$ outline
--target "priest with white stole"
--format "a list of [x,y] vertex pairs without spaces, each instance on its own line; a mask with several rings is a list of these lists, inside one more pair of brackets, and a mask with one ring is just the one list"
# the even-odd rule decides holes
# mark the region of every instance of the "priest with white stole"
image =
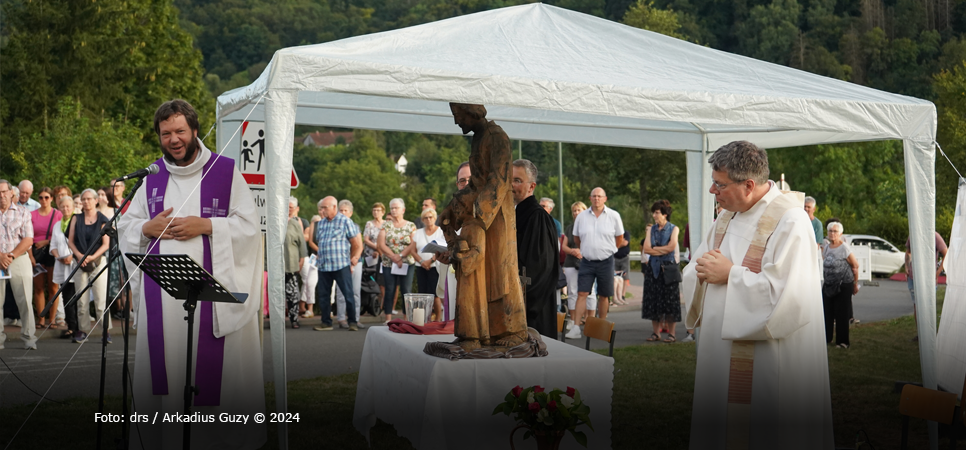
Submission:
[[[120,246],[122,253],[188,254],[231,291],[249,294],[246,302],[239,304],[206,302],[202,296],[195,311],[192,385],[198,389],[193,397],[190,435],[192,448],[256,449],[266,441],[266,426],[255,422],[254,415],[265,412],[262,354],[259,339],[258,314],[263,265],[256,210],[249,188],[232,160],[212,153],[198,140],[199,118],[191,105],[182,100],[171,100],[157,109],[154,122],[164,156],[156,162],[161,172],[147,176],[119,224]],[[136,356],[134,369],[133,414],[146,415],[148,422],[131,423],[130,448],[160,449],[181,448],[184,425],[184,399],[187,321],[182,301],[171,298],[157,283],[136,270],[131,261],[126,261],[135,298]],[[243,420],[229,423],[228,418]]]
[[683,270],[683,295],[688,309],[687,328],[699,326],[690,449],[833,449],[832,419],[821,290],[813,228],[803,207],[804,195],[796,192],[783,193],[769,179],[767,153],[750,142],[736,141],[719,148],[709,159],[713,181],[710,191],[724,209],[696,252],[697,257]]

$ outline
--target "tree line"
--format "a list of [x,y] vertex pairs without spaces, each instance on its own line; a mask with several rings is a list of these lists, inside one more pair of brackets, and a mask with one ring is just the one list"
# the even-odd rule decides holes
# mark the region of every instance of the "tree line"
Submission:
[[[403,27],[526,2],[515,0],[50,0],[43,2],[13,0],[2,3],[0,36],[0,176],[14,180],[28,177],[40,185],[65,183],[74,188],[102,185],[109,172],[125,173],[158,156],[151,112],[164,100],[181,96],[197,106],[202,116],[202,136],[214,121],[214,97],[227,90],[249,84],[262,72],[276,50]],[[939,114],[939,142],[954,164],[966,166],[966,0],[552,0],[547,3],[728,51],[879,89],[935,101]],[[421,197],[446,198],[453,190],[455,167],[468,153],[466,138],[360,131],[353,143],[324,149],[296,148],[294,163],[304,185],[294,193],[312,204],[322,195],[332,194],[364,204],[396,197],[407,198],[413,218]],[[841,217],[848,231],[878,234],[895,243],[904,242],[907,228],[901,142],[878,142],[770,150],[773,178],[784,172],[792,187],[818,198],[820,218]],[[537,194],[559,201],[557,165],[563,165],[565,223],[570,221],[569,203],[586,200],[592,187],[603,186],[637,240],[649,219],[649,204],[664,197],[676,208],[672,220],[682,226],[687,221],[685,161],[681,153],[565,144],[559,161],[556,143],[521,142],[518,149],[542,169]],[[941,156],[937,160],[937,228],[948,236],[959,176]],[[405,175],[395,171],[392,162],[404,153],[411,164]]]

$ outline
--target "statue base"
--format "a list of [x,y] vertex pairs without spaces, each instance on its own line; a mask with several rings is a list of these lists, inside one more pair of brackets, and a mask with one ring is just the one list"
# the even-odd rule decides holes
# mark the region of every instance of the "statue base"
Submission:
[[433,356],[452,360],[467,359],[490,359],[513,358],[542,357],[548,355],[547,347],[539,333],[534,328],[527,328],[528,337],[526,341],[516,346],[511,347],[482,345],[478,348],[468,351],[461,346],[459,339],[452,342],[428,342],[424,348],[424,353]]

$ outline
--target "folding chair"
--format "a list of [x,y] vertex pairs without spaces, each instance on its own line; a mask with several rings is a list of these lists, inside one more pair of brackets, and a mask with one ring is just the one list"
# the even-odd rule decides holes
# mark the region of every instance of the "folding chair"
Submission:
[[966,417],[962,413],[962,408],[956,409],[957,395],[953,393],[934,390],[911,384],[907,384],[903,387],[900,400],[899,411],[903,416],[901,439],[901,449],[906,450],[908,443],[908,430],[910,417],[933,421],[948,425],[952,424],[950,441],[951,447],[955,449],[958,424],[953,423],[957,418],[963,420],[966,424]]
[[590,351],[590,339],[593,338],[609,343],[609,356],[613,357],[614,342],[616,334],[614,327],[614,323],[610,321],[594,317],[587,317],[583,333],[586,337],[586,342],[585,349]]
[[558,340],[563,341],[566,339],[564,330],[566,314],[562,312],[557,312],[557,322]]

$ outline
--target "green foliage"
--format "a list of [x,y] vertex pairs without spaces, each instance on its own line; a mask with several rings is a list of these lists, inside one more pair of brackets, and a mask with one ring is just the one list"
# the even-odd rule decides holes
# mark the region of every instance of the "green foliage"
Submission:
[[[446,205],[455,189],[456,170],[460,164],[468,159],[469,149],[465,138],[454,136],[427,136],[409,133],[396,133],[359,130],[355,134],[355,139],[350,146],[336,145],[327,148],[297,147],[293,159],[293,165],[303,183],[293,194],[306,204],[315,204],[320,199],[329,195],[353,201],[357,211],[366,212],[375,201],[387,204],[393,198],[402,198],[407,206],[406,220],[415,220],[419,216],[422,199],[434,197],[441,208]],[[395,161],[404,153],[409,161],[406,174],[400,174],[395,168]],[[352,216],[357,223],[363,224],[370,218],[365,214]]]
[[[404,177],[394,169],[394,163],[376,143],[375,132],[367,131],[357,131],[353,142],[349,146],[337,145],[328,148],[298,147],[294,153],[293,166],[297,172],[302,183],[293,193],[303,205],[314,205],[322,198],[331,195],[339,199],[348,199],[353,202],[356,211],[365,212],[373,202],[382,202],[388,206],[388,200],[399,197],[407,201],[407,205],[413,205],[403,188]],[[370,218],[356,213],[352,218],[358,224],[363,224]],[[315,208],[306,208],[307,213]]]
[[680,32],[681,26],[677,16],[672,9],[662,10],[654,7],[653,1],[647,0],[639,0],[629,8],[622,21],[626,25],[652,31],[680,39],[686,39],[685,35]]
[[[934,85],[937,96],[936,102],[938,118],[937,140],[954,165],[961,171],[966,169],[966,60],[962,60],[959,65],[936,75]],[[943,210],[937,211],[937,230],[951,228],[951,217],[945,217],[951,213],[956,200],[958,182],[958,176],[953,168],[942,157],[937,156],[936,179],[937,190],[936,197],[937,207],[945,207],[945,214],[940,215]],[[949,236],[948,232],[942,236]]]
[[844,145],[821,145],[813,147],[769,150],[769,160],[772,179],[778,179],[783,173],[793,189],[816,198],[818,209],[816,216],[823,221],[838,216],[848,234],[875,234],[899,246],[906,241],[908,229],[902,143],[898,141],[879,141],[874,142]]
[[213,112],[202,82],[201,53],[194,49],[191,37],[177,26],[177,12],[168,1],[140,0],[106,0],[96,1],[52,0],[44,2],[18,1],[5,2],[2,8],[5,22],[3,53],[4,64],[0,68],[4,83],[3,100],[5,133],[15,129],[32,131],[45,128],[58,100],[65,96],[75,97],[96,117],[120,117],[143,129],[144,137],[152,133],[154,110],[164,101],[182,97],[200,109],[202,114]]
[[[137,141],[154,142],[153,113],[160,104],[173,98],[184,98],[197,108],[203,123],[212,123],[213,104],[202,82],[201,52],[193,48],[192,38],[177,25],[177,13],[168,0],[111,0],[89,1],[61,0],[33,1],[15,0],[2,3],[3,25],[0,46],[3,62],[0,66],[3,88],[0,92],[0,148],[13,149],[22,140],[38,134],[48,135],[59,98],[72,97],[84,107],[76,113],[98,122],[109,123],[112,118],[137,128]],[[22,162],[14,159],[11,151],[0,151],[0,172],[11,178],[21,177],[24,172],[38,169],[22,166]]]
[[800,11],[800,7],[796,0],[773,0],[769,5],[757,5],[751,9],[749,19],[741,25],[739,33],[742,53],[755,58],[781,64],[788,64],[793,46],[800,33],[798,26]]
[[74,193],[86,188],[95,188],[107,185],[112,178],[144,167],[155,159],[147,154],[148,149],[141,142],[139,129],[128,123],[106,120],[98,121],[79,115],[82,109],[79,103],[67,98],[59,102],[56,113],[50,120],[48,130],[22,137],[16,150],[12,152],[12,158],[25,168],[22,173],[23,177],[31,180],[38,189],[44,186],[67,185]]

